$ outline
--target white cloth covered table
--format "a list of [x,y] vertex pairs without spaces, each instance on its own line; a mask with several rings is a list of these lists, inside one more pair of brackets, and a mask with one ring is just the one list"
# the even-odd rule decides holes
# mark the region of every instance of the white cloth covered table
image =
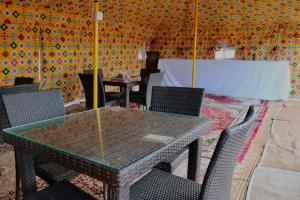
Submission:
[[[196,87],[205,88],[206,93],[231,96],[236,97],[242,97],[269,100],[282,100],[286,101],[288,98],[290,90],[290,78],[289,61],[249,61],[227,60],[197,60],[196,75]],[[191,87],[192,75],[192,59],[160,59],[159,61],[158,68],[165,73],[162,85],[164,86]]]

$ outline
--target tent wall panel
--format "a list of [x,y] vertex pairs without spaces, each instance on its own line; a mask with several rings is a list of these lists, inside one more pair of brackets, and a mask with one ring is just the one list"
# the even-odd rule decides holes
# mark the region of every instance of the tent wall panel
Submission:
[[[39,12],[22,8],[1,7],[0,18],[0,86],[5,85],[13,85],[15,76],[21,76],[34,77],[36,82],[41,82],[41,89],[62,88],[66,102],[83,97],[82,87],[79,79],[77,73],[85,69],[89,69],[93,68],[92,62],[93,48],[94,43],[93,38],[93,22],[91,18],[82,18],[78,16],[49,12]],[[119,73],[128,72],[135,75],[139,74],[140,68],[145,65],[145,60],[138,60],[138,48],[151,37],[151,32],[141,25],[123,22],[117,23],[102,20],[99,24],[99,63],[98,67],[102,68],[106,76],[114,76]]]

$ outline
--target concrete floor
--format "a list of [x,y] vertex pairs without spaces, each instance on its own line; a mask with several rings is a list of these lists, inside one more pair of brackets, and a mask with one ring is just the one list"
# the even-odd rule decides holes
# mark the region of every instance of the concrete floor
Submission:
[[262,159],[259,165],[256,169],[252,177],[248,191],[247,200],[258,200],[262,199],[271,200],[300,200],[300,185],[299,187],[300,179],[300,100],[291,100],[284,104],[278,115],[274,117],[274,122],[270,140],[266,146]]
[[300,101],[296,100],[292,100],[284,104],[279,114],[275,116],[272,134],[271,133],[271,138],[265,149],[261,164],[260,166],[297,172],[300,172]]

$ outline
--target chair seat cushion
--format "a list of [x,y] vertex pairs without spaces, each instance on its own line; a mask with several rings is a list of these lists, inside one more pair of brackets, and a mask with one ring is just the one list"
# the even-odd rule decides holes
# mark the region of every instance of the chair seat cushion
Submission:
[[130,192],[130,200],[189,200],[198,200],[200,193],[201,189],[201,185],[193,181],[176,176],[158,169],[153,169],[152,171],[142,178],[131,187]]
[[120,99],[124,97],[124,93],[120,92],[105,92],[105,95],[107,99],[112,99],[112,100],[116,99]]
[[25,198],[25,200],[95,200],[97,199],[93,197],[87,193],[86,193],[79,188],[72,184],[67,181],[62,181],[57,183],[56,183],[36,193]]

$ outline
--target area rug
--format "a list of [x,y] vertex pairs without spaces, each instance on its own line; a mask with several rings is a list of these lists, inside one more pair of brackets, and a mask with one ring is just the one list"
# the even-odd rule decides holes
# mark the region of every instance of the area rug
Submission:
[[[201,175],[204,176],[209,162],[213,153],[219,137],[222,130],[238,123],[242,121],[248,109],[249,105],[254,105],[258,116],[256,125],[254,127],[246,144],[237,160],[238,165],[237,170],[243,162],[243,161],[253,140],[256,138],[259,128],[264,117],[268,110],[268,106],[269,102],[260,100],[240,98],[235,98],[224,96],[210,95],[206,95],[203,102],[203,105],[201,114],[213,121],[211,129],[203,134],[203,138],[201,168]],[[96,197],[101,199],[102,191],[102,183],[85,175],[80,175],[71,181],[75,184]],[[6,191],[2,191],[0,186],[0,199],[7,200],[14,199],[14,188],[6,189]],[[0,176],[0,184],[2,179],[4,179],[12,185],[11,182],[14,182],[14,170],[9,170],[12,172]],[[84,110],[84,104],[79,105],[74,105],[67,109],[68,113],[78,112]],[[11,147],[3,145],[5,146],[0,147],[0,152],[3,151],[2,155],[7,155],[14,156],[11,152]],[[47,185],[42,181],[38,179],[38,187],[42,188]],[[14,168],[13,158],[12,161],[3,167]],[[179,176],[186,171],[185,166],[179,170]],[[135,104],[131,104],[130,107],[136,109]],[[1,152],[0,154],[0,161],[1,159]]]

